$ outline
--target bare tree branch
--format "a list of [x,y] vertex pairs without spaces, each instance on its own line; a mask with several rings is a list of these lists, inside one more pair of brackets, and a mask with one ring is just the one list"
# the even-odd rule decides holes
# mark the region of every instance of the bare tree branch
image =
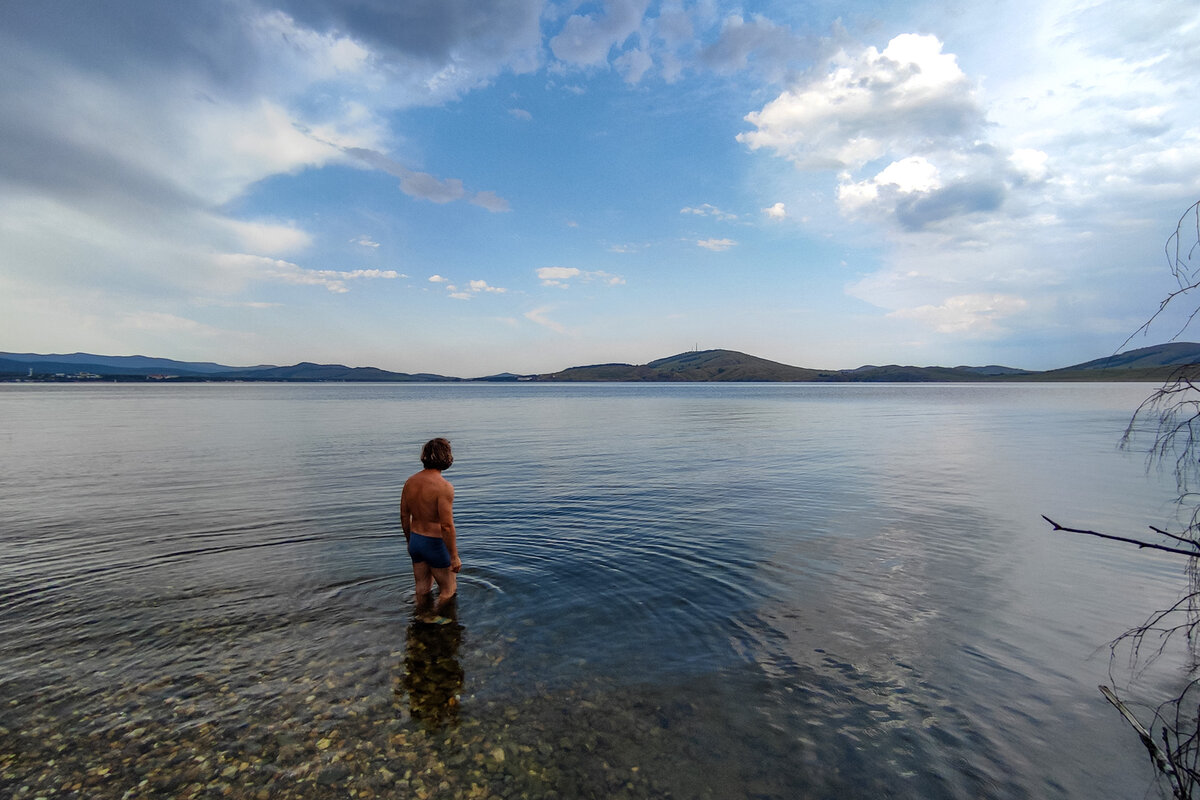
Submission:
[[1133,544],[1140,548],[1149,548],[1195,558],[1200,555],[1196,550],[1188,551],[1131,538],[1112,535],[1090,530],[1072,528],[1063,526],[1043,514],[1042,518],[1052,525],[1054,530],[1094,536],[1105,539]]

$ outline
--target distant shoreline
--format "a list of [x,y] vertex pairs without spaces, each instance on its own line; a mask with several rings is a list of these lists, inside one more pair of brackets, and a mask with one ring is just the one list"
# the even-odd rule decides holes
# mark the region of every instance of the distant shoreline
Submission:
[[185,362],[141,356],[107,356],[83,353],[41,355],[0,352],[0,382],[11,383],[356,383],[902,383],[1113,382],[1159,382],[1181,377],[1200,378],[1200,343],[1168,342],[1053,370],[1035,371],[997,365],[944,367],[940,366],[869,365],[847,370],[825,370],[797,367],[731,350],[690,351],[642,364],[609,363],[572,367],[556,372],[524,375],[506,372],[475,378],[462,378],[426,373],[398,373],[377,368],[303,362],[290,366],[231,367],[211,362]]

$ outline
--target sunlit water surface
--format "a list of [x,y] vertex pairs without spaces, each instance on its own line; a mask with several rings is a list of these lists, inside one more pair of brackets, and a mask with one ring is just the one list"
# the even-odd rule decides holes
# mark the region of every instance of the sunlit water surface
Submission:
[[[17,796],[360,797],[987,798],[1142,797],[1153,777],[1141,744],[1095,689],[1110,678],[1107,641],[1180,596],[1186,576],[1174,557],[1059,533],[1040,518],[1127,534],[1170,523],[1174,483],[1116,445],[1147,385],[3,385],[0,396],[0,790]],[[423,442],[436,434],[452,438],[462,570],[457,614],[451,624],[427,625],[414,617],[411,571],[397,524],[397,497]],[[1127,690],[1132,700],[1159,701],[1183,679],[1181,658],[1173,655]]]

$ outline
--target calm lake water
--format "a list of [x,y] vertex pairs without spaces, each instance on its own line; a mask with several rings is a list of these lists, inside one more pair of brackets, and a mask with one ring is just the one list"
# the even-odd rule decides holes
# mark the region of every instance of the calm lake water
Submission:
[[[1108,641],[1181,595],[1187,580],[1177,558],[1051,531],[1042,518],[1129,535],[1171,522],[1174,483],[1116,444],[1148,385],[212,385],[0,385],[0,789],[5,796],[323,797],[1022,798],[1142,797],[1153,778],[1142,744],[1095,688],[1110,681]],[[462,571],[457,612],[451,624],[427,625],[414,617],[411,570],[398,527],[398,495],[424,441],[438,434],[452,439]],[[1131,699],[1156,703],[1184,681],[1182,656],[1171,654],[1127,690]]]

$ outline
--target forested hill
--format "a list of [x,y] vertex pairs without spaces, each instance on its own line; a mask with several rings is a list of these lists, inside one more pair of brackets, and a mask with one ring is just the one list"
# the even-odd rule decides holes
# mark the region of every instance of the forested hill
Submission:
[[638,365],[616,363],[574,367],[558,372],[536,376],[536,380],[545,381],[811,381],[824,379],[821,371],[792,366],[729,350],[705,350],[688,352]]
[[1114,380],[1162,380],[1184,365],[1200,364],[1200,343],[1166,343],[1059,369],[1041,372],[997,365],[944,367],[940,366],[870,365],[848,370],[824,370],[796,367],[734,351],[720,349],[688,352],[638,365],[615,363],[576,367],[534,377],[539,381],[645,381],[668,382],[695,381],[772,381],[857,382],[947,382],[1017,380],[1105,381]]
[[[501,373],[473,380],[498,381],[570,382],[916,382],[1164,380],[1183,369],[1200,376],[1200,343],[1172,342],[1137,349],[1054,370],[1039,372],[997,365],[944,367],[938,366],[869,365],[847,370],[825,370],[793,366],[736,351],[720,349],[686,352],[640,365],[613,363],[573,367],[558,372],[536,375]],[[0,380],[133,380],[306,382],[319,381],[399,382],[459,381],[464,379],[426,373],[398,373],[375,368],[303,362],[289,367],[270,366],[231,367],[209,362],[184,362],[140,356],[104,356],[81,353],[51,355],[0,352]]]

